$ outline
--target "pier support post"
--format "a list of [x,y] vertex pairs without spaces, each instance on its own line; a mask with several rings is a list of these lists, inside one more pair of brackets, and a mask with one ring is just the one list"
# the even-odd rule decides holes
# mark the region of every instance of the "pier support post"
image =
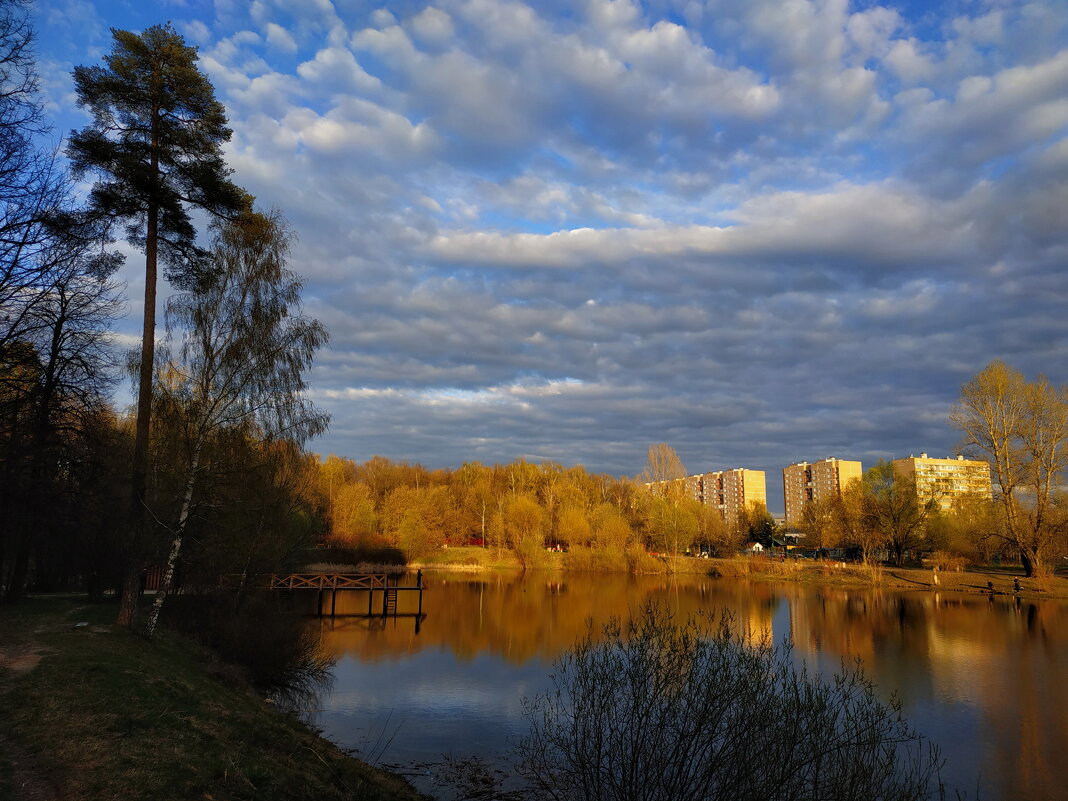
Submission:
[[423,592],[423,579],[421,569],[417,573],[418,601],[418,610],[417,615],[422,616]]

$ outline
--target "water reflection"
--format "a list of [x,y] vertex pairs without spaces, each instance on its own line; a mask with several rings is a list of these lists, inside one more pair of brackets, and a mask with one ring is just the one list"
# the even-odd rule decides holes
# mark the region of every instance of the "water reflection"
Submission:
[[[524,729],[521,699],[545,688],[550,662],[586,632],[588,620],[596,628],[612,615],[627,619],[650,600],[665,606],[680,616],[729,608],[739,630],[792,638],[796,654],[820,670],[832,671],[859,656],[884,697],[896,692],[911,723],[940,744],[950,762],[946,776],[952,784],[972,790],[980,774],[984,799],[1062,798],[1059,767],[1068,743],[1068,604],[921,592],[912,593],[732,581],[723,579],[491,573],[426,575],[425,618],[418,634],[411,618],[324,618],[324,644],[338,659],[334,692],[324,699],[318,721],[336,741],[374,757],[379,749],[386,761],[432,760],[447,752],[494,755]],[[367,599],[362,593],[340,594],[337,613],[366,613]],[[400,599],[399,613],[415,613],[415,599]]]

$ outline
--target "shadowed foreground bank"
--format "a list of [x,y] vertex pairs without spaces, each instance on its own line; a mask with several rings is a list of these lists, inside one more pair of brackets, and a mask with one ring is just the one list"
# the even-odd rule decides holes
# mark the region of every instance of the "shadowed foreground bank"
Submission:
[[419,798],[403,781],[349,757],[292,716],[278,712],[256,695],[236,669],[216,660],[209,652],[168,631],[151,643],[111,624],[116,613],[112,605],[86,606],[76,597],[33,598],[21,606],[0,608],[0,799],[236,799],[379,799],[387,801]]

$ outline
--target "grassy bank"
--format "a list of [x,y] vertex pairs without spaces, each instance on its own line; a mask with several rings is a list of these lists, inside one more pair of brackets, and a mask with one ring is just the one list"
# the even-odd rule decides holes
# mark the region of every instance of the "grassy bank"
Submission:
[[[708,561],[681,557],[672,560],[670,572],[667,559],[647,554],[639,548],[616,553],[575,546],[567,552],[539,551],[528,556],[527,569],[559,570],[581,572],[658,574],[669,572],[708,574]],[[483,570],[521,570],[525,567],[511,550],[500,551],[472,546],[457,546],[432,552],[411,564],[408,569],[429,569],[478,571]]]
[[236,671],[182,637],[163,631],[151,643],[112,625],[117,610],[111,605],[89,606],[76,597],[40,597],[14,607],[0,607],[0,799],[218,799],[317,799],[415,799],[419,797],[402,781],[351,758],[291,716],[278,712],[254,694]]
[[996,594],[1015,595],[1014,580],[1019,579],[1021,586],[1019,595],[1023,598],[1047,598],[1068,599],[1068,579],[1062,574],[1043,580],[1024,578],[1020,567],[973,566],[960,571],[935,571],[930,568],[851,564],[805,560],[780,562],[773,559],[740,557],[733,559],[719,559],[709,560],[711,574],[726,578],[743,578],[767,581],[793,581],[805,583],[862,586],[876,586],[888,589],[975,593],[989,593],[990,584]]
[[[1014,595],[1014,579],[1019,578],[1021,583],[1020,597],[1068,599],[1068,576],[1063,569],[1047,580],[1025,579],[1021,568],[1013,566],[974,566],[962,571],[937,571],[928,568],[872,566],[800,559],[783,562],[773,558],[740,556],[726,559],[704,559],[681,557],[670,560],[649,557],[638,564],[638,572],[647,573],[668,572],[760,581],[788,581],[804,583],[878,587],[905,590],[933,590],[972,593],[986,593],[990,582],[998,594]],[[499,558],[494,550],[474,547],[456,547],[435,552],[410,567],[428,570],[467,570],[516,569],[520,567],[513,554],[505,552]],[[538,569],[584,572],[633,572],[634,562],[618,554],[614,557],[585,549],[576,549],[569,553],[546,552],[539,557]]]

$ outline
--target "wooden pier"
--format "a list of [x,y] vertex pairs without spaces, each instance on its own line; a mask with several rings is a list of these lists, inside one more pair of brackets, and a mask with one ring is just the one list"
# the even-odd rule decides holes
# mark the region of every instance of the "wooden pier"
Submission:
[[[418,570],[415,585],[403,586],[396,584],[396,578],[390,584],[391,574],[385,573],[309,572],[307,573],[265,574],[254,577],[246,583],[274,591],[314,590],[318,592],[317,615],[323,617],[323,606],[326,594],[330,593],[330,616],[335,617],[338,591],[366,591],[368,595],[367,615],[359,614],[355,616],[397,616],[398,597],[401,592],[418,592],[418,610],[414,615],[420,620],[423,616],[423,586],[422,572]],[[241,584],[241,576],[223,576],[219,585],[225,588],[237,589]],[[381,613],[376,613],[375,608],[376,592],[381,594]]]

